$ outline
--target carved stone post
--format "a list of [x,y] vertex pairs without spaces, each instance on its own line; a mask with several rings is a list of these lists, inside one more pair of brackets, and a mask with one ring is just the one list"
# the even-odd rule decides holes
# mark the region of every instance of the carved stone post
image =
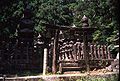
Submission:
[[82,17],[82,21],[83,35],[83,45],[84,43],[83,49],[84,57],[86,65],[86,68],[89,73],[90,68],[89,63],[89,59],[88,46],[87,35],[87,31],[83,29],[85,28],[88,28],[89,26],[87,17],[84,15],[83,19]]

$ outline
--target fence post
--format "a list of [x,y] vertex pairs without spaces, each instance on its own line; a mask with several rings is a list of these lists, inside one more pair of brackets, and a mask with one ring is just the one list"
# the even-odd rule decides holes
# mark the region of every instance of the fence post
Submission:
[[104,59],[104,49],[102,45],[101,47],[101,51],[102,59]]
[[47,48],[45,48],[44,51],[44,59],[43,63],[44,61],[43,66],[43,74],[44,76],[47,72],[47,56],[48,56],[47,52]]
[[110,47],[108,45],[107,49],[108,53],[108,59],[110,59]]
[[107,47],[105,45],[104,48],[105,58],[108,59],[107,52]]
[[73,45],[73,50],[74,60],[77,60],[77,53],[76,48],[76,44]]
[[[85,29],[83,32],[83,45],[84,43],[83,49],[84,57],[86,65],[86,68],[89,73],[90,70],[89,59],[88,48],[88,44],[87,35],[87,31]],[[82,28],[88,28],[89,26],[87,17],[84,15],[84,17],[82,19]]]
[[52,72],[55,74],[57,71],[57,62],[59,58],[58,55],[58,44],[59,34],[60,30],[55,30],[54,45],[53,51],[53,55],[52,66]]
[[98,59],[101,59],[100,47],[100,45],[98,45],[97,48],[98,55]]

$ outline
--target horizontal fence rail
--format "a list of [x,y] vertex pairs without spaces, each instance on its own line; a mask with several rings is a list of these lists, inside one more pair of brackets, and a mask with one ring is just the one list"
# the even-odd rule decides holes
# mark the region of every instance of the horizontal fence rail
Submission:
[[[63,43],[63,46],[60,46],[59,55],[59,60],[70,60],[68,59],[73,60],[83,60],[84,58],[84,51],[83,53],[84,47],[83,49],[84,45],[84,44],[80,42],[78,43],[72,44],[68,44],[64,45]],[[97,60],[104,59],[111,59],[112,58],[110,52],[110,47],[108,46],[97,45],[89,44],[88,46],[88,50],[89,56],[88,56],[90,60],[91,60],[95,59],[93,60],[99,59]]]

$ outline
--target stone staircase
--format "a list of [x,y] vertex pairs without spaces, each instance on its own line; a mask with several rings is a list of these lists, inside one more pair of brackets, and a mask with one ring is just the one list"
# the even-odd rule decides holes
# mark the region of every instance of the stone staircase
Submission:
[[85,61],[84,60],[78,61],[71,60],[67,60],[65,61],[61,61],[59,64],[59,71],[61,72],[74,71],[79,71],[84,68],[85,68],[86,64],[85,66]]

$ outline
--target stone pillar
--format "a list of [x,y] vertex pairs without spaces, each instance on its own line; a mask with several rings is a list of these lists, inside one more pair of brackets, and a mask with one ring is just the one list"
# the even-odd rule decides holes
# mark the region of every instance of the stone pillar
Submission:
[[43,66],[43,74],[44,76],[47,72],[47,56],[48,56],[47,52],[47,48],[45,48],[44,51],[44,59],[43,63],[44,61]]

